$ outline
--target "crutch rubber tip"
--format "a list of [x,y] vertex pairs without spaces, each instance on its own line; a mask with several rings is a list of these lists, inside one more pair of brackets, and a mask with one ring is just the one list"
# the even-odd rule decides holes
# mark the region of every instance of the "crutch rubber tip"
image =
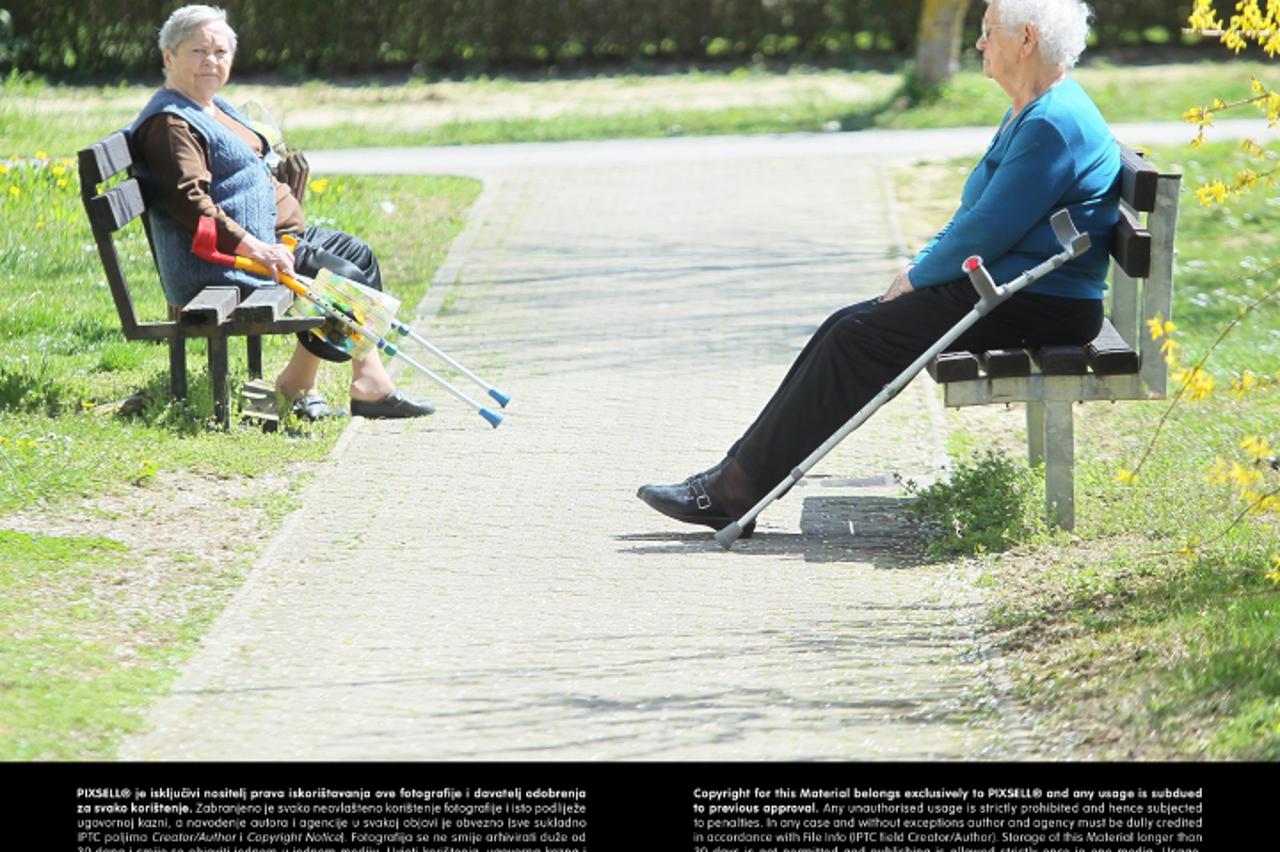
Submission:
[[743,529],[738,521],[734,521],[729,524],[715,533],[715,539],[725,550],[729,550],[742,533]]
[[488,394],[501,405],[504,409],[510,401],[510,396],[507,395],[496,389],[489,389]]
[[502,415],[494,412],[486,408],[482,408],[478,411],[480,415],[496,429],[501,423],[503,419]]

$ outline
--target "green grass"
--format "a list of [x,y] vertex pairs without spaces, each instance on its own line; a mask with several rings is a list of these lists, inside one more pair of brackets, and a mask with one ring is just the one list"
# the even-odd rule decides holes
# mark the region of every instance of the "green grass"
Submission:
[[[167,347],[124,340],[91,234],[82,214],[74,163],[48,158],[0,166],[0,215],[6,226],[0,250],[0,519],[17,513],[44,518],[79,517],[118,496],[165,501],[162,480],[288,476],[296,490],[310,468],[329,455],[341,426],[290,422],[286,431],[269,435],[245,426],[223,433],[212,428],[210,392],[200,345],[190,346],[191,398],[182,404],[167,402]],[[219,555],[140,552],[110,538],[0,531],[0,759],[71,759],[111,757],[120,738],[137,726],[148,699],[162,691],[242,578],[253,554],[249,544]],[[468,178],[338,178],[313,186],[307,197],[308,221],[357,232],[378,250],[387,288],[402,301],[401,316],[412,316],[480,189]],[[161,319],[166,310],[140,222],[134,222],[119,243],[143,319]],[[296,496],[276,490],[239,501],[274,527],[296,503]],[[293,337],[264,340],[267,373],[282,366],[294,346]],[[348,369],[322,370],[323,389],[334,399],[345,397]],[[153,397],[138,416],[122,416],[115,405],[141,388]],[[246,377],[242,346],[233,343],[233,383]]]
[[[1242,507],[1228,489],[1206,483],[1206,470],[1218,457],[1237,458],[1242,434],[1274,434],[1280,403],[1275,392],[1177,407],[1137,487],[1120,486],[1113,473],[1139,456],[1165,406],[1160,403],[1086,406],[1077,426],[1078,535],[1040,536],[991,563],[998,625],[1021,655],[1023,695],[1038,707],[1095,731],[1110,753],[1276,759],[1280,755],[1275,584],[1264,577],[1280,547],[1275,515],[1250,518],[1188,559],[1176,553],[1194,534],[1212,540]],[[163,403],[164,350],[122,340],[76,196],[74,176],[56,159],[127,122],[145,91],[136,87],[84,89],[10,78],[0,108],[0,216],[5,224],[0,263],[0,511],[74,505],[82,496],[152,485],[164,471],[195,471],[217,476],[265,475],[289,461],[313,462],[329,452],[336,432],[323,426],[278,436],[208,431],[209,389],[198,368],[189,405]],[[7,534],[0,541],[0,573],[13,614],[0,634],[0,690],[11,715],[0,715],[0,754],[12,757],[106,756],[216,611],[241,568],[194,563],[165,589],[192,595],[190,611],[172,618],[138,617],[113,634],[120,609],[102,589],[138,557],[116,541]],[[311,148],[372,144],[428,144],[821,129],[834,120],[843,128],[991,125],[1007,106],[998,88],[969,70],[928,103],[914,106],[894,95],[898,79],[883,79],[868,98],[852,101],[801,93],[790,106],[677,109],[664,105],[606,114],[574,109],[546,120],[470,120],[409,131],[389,120],[291,132],[292,142]],[[1175,315],[1189,359],[1204,351],[1240,306],[1277,278],[1256,272],[1278,258],[1275,195],[1256,194],[1230,211],[1204,209],[1186,192],[1180,222]],[[438,179],[341,178],[307,200],[311,215],[364,235],[381,251],[387,279],[409,309],[420,297],[477,188],[469,182]],[[1230,99],[1254,72],[1275,78],[1274,66],[1215,62],[1134,69],[1093,66],[1076,72],[1112,120],[1176,119],[1185,107],[1219,96]],[[1244,368],[1271,375],[1280,369],[1280,315],[1268,306],[1221,346],[1211,362],[1223,385]],[[1241,156],[1231,145],[1211,144],[1201,150],[1159,149],[1152,157],[1185,173],[1185,186],[1234,171]],[[142,386],[157,398],[134,420],[112,415],[110,406]],[[128,267],[137,276],[152,275],[139,229],[125,242]],[[403,86],[363,93],[388,107],[424,96],[423,87]],[[337,87],[310,84],[276,90],[282,99],[334,98]],[[143,313],[160,317],[159,286],[143,291]],[[940,192],[953,199],[963,178],[954,166]],[[950,443],[956,449],[986,446],[986,439],[959,434]],[[526,85],[476,80],[474,94]],[[291,343],[279,340],[268,347],[268,363],[279,363]],[[37,100],[70,102],[75,108],[36,110]],[[48,631],[32,615],[50,602]],[[753,71],[729,82],[748,86],[763,79]],[[618,95],[647,81],[621,78]],[[723,80],[690,76],[689,89]],[[328,389],[341,396],[342,378],[331,374]],[[27,162],[39,150],[54,159]]]
[[[921,99],[907,96],[903,74],[868,71],[815,71],[799,69],[779,73],[753,68],[656,76],[629,74],[570,80],[473,79],[459,83],[374,82],[356,86],[315,81],[297,85],[252,86],[233,81],[226,95],[236,103],[246,90],[283,115],[291,143],[308,150],[369,146],[438,145],[784,132],[993,125],[1008,106],[1007,96],[977,70],[969,54],[969,66],[938,92]],[[4,85],[4,101],[0,103],[0,157],[27,156],[44,145],[55,157],[74,153],[75,141],[98,138],[130,121],[151,90],[139,85],[84,87],[53,85],[15,74]],[[1137,67],[1118,66],[1097,58],[1074,72],[1112,121],[1177,120],[1187,106],[1245,95],[1250,74],[1275,82],[1276,65],[1245,60],[1189,61]],[[290,113],[307,108],[328,108],[338,115],[355,108],[365,111],[359,119],[323,125],[289,120]],[[444,103],[454,105],[461,118],[414,125],[404,115]],[[472,105],[499,96],[510,98],[509,108],[470,114]],[[752,98],[753,87],[787,84],[785,97]],[[857,83],[858,94],[833,94],[827,85],[837,81]],[[665,87],[665,99],[647,96],[659,86]]]
[[[116,482],[136,482],[162,470],[195,470],[216,475],[251,475],[271,468],[278,457],[315,460],[325,455],[338,430],[327,427],[301,427],[275,436],[239,430],[223,435],[212,428],[210,390],[199,343],[190,345],[189,365],[194,377],[188,402],[167,402],[167,350],[163,345],[124,341],[88,225],[82,217],[74,165],[58,160],[0,166],[0,213],[13,227],[0,251],[0,467],[0,511],[91,493]],[[478,189],[473,181],[448,178],[342,178],[308,197],[309,222],[341,227],[364,236],[381,252],[387,284],[409,312],[418,303]],[[163,319],[165,308],[140,222],[134,222],[119,242],[142,318]],[[113,415],[115,405],[142,388],[153,397],[139,418],[123,419]],[[293,338],[276,336],[264,341],[267,364],[282,365],[293,346]],[[346,392],[341,369],[324,373],[338,399]],[[243,347],[233,344],[233,380],[244,378]]]
[[229,590],[242,579],[244,564],[171,566],[151,590],[151,606],[143,607],[132,584],[139,555],[108,538],[63,537],[0,531],[0,619],[4,624],[0,644],[0,757],[19,760],[77,759],[109,756],[120,738],[138,727],[144,702],[160,692],[213,617]]
[[[1084,738],[1083,753],[1109,758],[1154,757],[1276,760],[1280,755],[1280,586],[1267,577],[1280,557],[1280,514],[1249,515],[1232,526],[1246,506],[1228,485],[1210,483],[1208,473],[1219,459],[1252,465],[1238,445],[1243,437],[1260,434],[1280,443],[1280,391],[1258,392],[1237,399],[1227,388],[1244,370],[1280,378],[1280,305],[1268,304],[1245,321],[1215,351],[1206,366],[1216,374],[1219,392],[1208,400],[1175,405],[1136,486],[1117,482],[1116,469],[1136,464],[1169,403],[1092,404],[1078,409],[1076,444],[1077,526],[1073,536],[1026,535],[1022,548],[991,561],[986,577],[994,598],[993,621],[1018,665],[1020,693],[1058,726]],[[1280,201],[1273,191],[1258,191],[1228,209],[1203,207],[1194,198],[1193,189],[1211,178],[1230,176],[1248,161],[1236,144],[1213,142],[1196,151],[1183,146],[1150,151],[1160,167],[1183,173],[1185,190],[1180,208],[1174,315],[1187,362],[1196,363],[1244,304],[1280,282],[1277,272],[1259,272],[1280,258]],[[956,198],[964,176],[958,162],[936,171],[935,193]],[[983,444],[983,436],[961,432],[950,442],[956,450]],[[1262,488],[1280,488],[1280,475],[1263,469]],[[1179,552],[1198,539],[1202,544],[1188,555]]]

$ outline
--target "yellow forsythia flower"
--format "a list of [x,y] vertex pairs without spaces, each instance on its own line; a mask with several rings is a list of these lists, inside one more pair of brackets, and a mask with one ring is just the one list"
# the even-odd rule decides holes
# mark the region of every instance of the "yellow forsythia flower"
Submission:
[[1271,445],[1266,437],[1261,435],[1256,435],[1245,438],[1241,441],[1240,446],[1247,454],[1256,460],[1259,459],[1268,458],[1273,454]]
[[1228,194],[1227,188],[1223,182],[1215,179],[1209,183],[1204,185],[1197,189],[1195,193],[1197,198],[1203,206],[1211,206],[1215,203],[1220,204],[1224,204]]
[[1251,391],[1257,388],[1260,383],[1258,377],[1251,370],[1246,370],[1239,378],[1233,381],[1232,385],[1232,389],[1237,398],[1241,398]]
[[1136,483],[1139,477],[1137,473],[1124,468],[1119,468],[1116,473],[1116,480],[1125,485],[1132,485]]
[[1147,326],[1150,332],[1152,341],[1157,340],[1162,336],[1169,335],[1176,331],[1177,327],[1172,321],[1165,321],[1159,313],[1156,316],[1146,321]]
[[1195,4],[1188,21],[1190,27],[1195,30],[1217,30],[1222,28],[1222,21],[1216,17],[1211,0],[1195,0]]

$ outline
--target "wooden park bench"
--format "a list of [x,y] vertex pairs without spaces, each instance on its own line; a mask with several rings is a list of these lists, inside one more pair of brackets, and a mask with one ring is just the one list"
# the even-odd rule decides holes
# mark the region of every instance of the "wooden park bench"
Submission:
[[1114,232],[1107,318],[1096,340],[1085,346],[1051,346],[1038,349],[948,353],[938,357],[928,368],[931,376],[944,386],[944,405],[955,407],[1025,402],[1030,464],[1044,463],[1047,512],[1060,528],[1073,529],[1075,520],[1073,403],[1100,400],[1164,399],[1167,391],[1167,367],[1159,346],[1145,330],[1144,321],[1159,316],[1166,320],[1171,317],[1174,244],[1181,175],[1161,173],[1132,149],[1122,150],[1121,218]]
[[[208,372],[212,386],[215,419],[225,429],[230,423],[228,360],[228,337],[246,337],[248,369],[251,379],[262,379],[262,334],[293,334],[322,324],[322,318],[284,316],[294,296],[286,287],[269,286],[257,289],[242,301],[236,287],[206,287],[185,305],[169,306],[169,319],[161,321],[140,320],[115,242],[117,233],[141,215],[154,261],[154,245],[145,212],[150,202],[134,174],[133,157],[126,133],[119,131],[77,153],[82,197],[126,340],[168,340],[170,371],[169,389],[174,400],[187,398],[186,340],[196,338],[207,339]],[[99,188],[124,172],[126,177],[108,188]]]

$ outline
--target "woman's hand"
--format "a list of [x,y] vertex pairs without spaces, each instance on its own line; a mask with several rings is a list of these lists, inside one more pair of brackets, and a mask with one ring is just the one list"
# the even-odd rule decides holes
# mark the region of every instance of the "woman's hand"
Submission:
[[292,274],[294,267],[294,256],[284,245],[276,243],[266,243],[251,235],[247,234],[236,248],[236,254],[247,257],[262,264],[272,271],[272,279],[279,283],[279,276],[283,274]]
[[907,293],[911,292],[914,288],[909,279],[909,268],[899,273],[894,279],[884,296],[883,301],[887,302]]

